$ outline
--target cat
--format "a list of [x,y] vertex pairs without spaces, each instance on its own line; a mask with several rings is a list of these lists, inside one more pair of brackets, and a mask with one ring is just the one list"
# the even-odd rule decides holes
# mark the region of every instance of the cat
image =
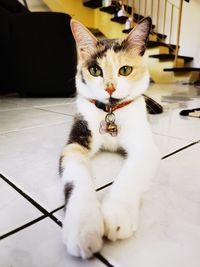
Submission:
[[[131,237],[138,227],[140,204],[143,193],[148,189],[157,167],[160,157],[154,142],[147,118],[145,102],[143,94],[149,86],[149,72],[143,60],[147,40],[151,29],[151,18],[147,17],[137,24],[124,40],[115,39],[98,41],[79,21],[71,20],[71,28],[76,42],[79,58],[76,77],[77,95],[76,103],[78,112],[75,117],[68,141],[60,157],[60,172],[63,184],[66,204],[63,225],[63,239],[69,254],[80,257],[84,259],[92,257],[95,253],[101,250],[104,236],[113,241]],[[97,199],[93,181],[88,165],[91,158],[102,149],[114,152],[120,150],[125,152],[126,159],[123,167],[116,178],[109,193],[105,197],[101,204]]]

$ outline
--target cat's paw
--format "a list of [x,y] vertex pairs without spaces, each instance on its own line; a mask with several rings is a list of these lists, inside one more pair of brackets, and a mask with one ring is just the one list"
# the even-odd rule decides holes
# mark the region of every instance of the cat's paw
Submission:
[[67,208],[67,210],[63,224],[63,241],[67,248],[68,253],[74,256],[80,257],[84,259],[92,257],[94,253],[98,252],[101,249],[103,241],[102,240],[104,233],[104,226],[103,217],[99,207],[95,206],[90,203],[89,202],[87,207],[81,207],[76,206],[74,210],[72,207]]
[[114,241],[131,237],[137,229],[138,225],[139,213],[139,209],[138,204],[134,203],[130,203],[130,204],[119,199],[108,196],[104,200],[102,204],[102,210],[104,218],[105,235],[109,240]]

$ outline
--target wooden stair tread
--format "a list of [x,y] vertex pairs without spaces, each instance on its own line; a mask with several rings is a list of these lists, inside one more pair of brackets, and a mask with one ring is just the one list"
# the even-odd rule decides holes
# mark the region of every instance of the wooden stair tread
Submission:
[[89,31],[96,37],[98,38],[105,39],[106,37],[99,29],[93,28],[88,27]]
[[158,38],[162,40],[167,38],[167,35],[155,32],[152,33],[155,34],[156,34]]
[[112,22],[116,22],[121,24],[125,24],[125,23],[128,18],[127,16],[119,16],[121,17],[117,17],[111,18],[111,19]]
[[102,5],[102,0],[91,0],[86,2],[82,4],[86,7],[88,7],[93,9],[97,8],[100,8]]
[[[122,30],[123,33],[127,33],[127,34],[134,28],[129,28],[131,29],[126,29]],[[156,28],[155,27],[155,25],[152,25],[152,29]],[[134,22],[138,23],[137,22],[137,21],[134,20]]]
[[[175,55],[173,54],[157,54],[155,55],[149,55],[150,58],[156,58],[162,60],[173,60],[175,59]],[[189,62],[193,60],[193,57],[181,56],[179,54],[178,58],[183,59],[184,59],[184,60],[186,63]]]
[[105,7],[100,8],[100,11],[110,14],[114,14],[115,13],[117,9],[116,6],[112,5],[111,6]]
[[168,72],[187,72],[200,71],[200,68],[188,67],[176,67],[172,68],[164,68],[163,71]]
[[167,47],[172,50],[175,50],[176,49],[176,45],[172,44],[168,44],[160,41],[153,41],[149,40],[147,44],[147,48],[154,48],[159,46],[163,46]]

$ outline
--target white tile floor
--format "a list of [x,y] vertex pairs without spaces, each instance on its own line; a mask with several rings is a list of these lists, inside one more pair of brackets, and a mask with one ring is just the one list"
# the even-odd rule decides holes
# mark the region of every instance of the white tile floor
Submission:
[[[1,97],[0,102],[0,231],[0,267],[43,267],[68,266],[72,267],[87,266],[99,267],[104,266],[135,267],[182,267],[186,266],[195,267],[200,266],[200,160],[200,118],[184,118],[179,116],[179,111],[184,108],[195,107],[200,107],[200,91],[192,86],[172,85],[160,85],[154,84],[147,93],[159,101],[166,108],[162,115],[151,115],[149,119],[153,130],[156,142],[160,149],[163,159],[157,176],[150,190],[146,195],[141,212],[141,223],[135,237],[114,243],[106,242],[101,253],[105,260],[96,258],[89,261],[84,261],[72,257],[67,254],[61,240],[61,223],[63,216],[63,209],[59,209],[63,204],[63,198],[60,181],[58,174],[58,161],[60,152],[66,140],[75,111],[74,99],[55,98],[35,99],[22,99],[15,97]],[[105,153],[98,156],[92,163],[91,167],[93,171],[97,188],[112,181],[123,163],[121,156]],[[99,199],[110,188],[98,191]]]

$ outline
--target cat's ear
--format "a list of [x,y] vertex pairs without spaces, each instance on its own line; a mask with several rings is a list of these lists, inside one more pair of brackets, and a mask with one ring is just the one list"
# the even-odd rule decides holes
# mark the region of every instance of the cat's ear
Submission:
[[123,41],[123,45],[128,49],[134,49],[134,51],[138,54],[142,56],[144,54],[146,47],[147,40],[151,30],[152,25],[152,21],[150,17],[146,17],[137,24],[129,34],[127,38]]
[[77,46],[80,56],[84,58],[91,55],[92,52],[95,51],[96,46],[98,41],[92,33],[83,25],[79,22],[75,20],[71,20],[71,29],[76,42]]

